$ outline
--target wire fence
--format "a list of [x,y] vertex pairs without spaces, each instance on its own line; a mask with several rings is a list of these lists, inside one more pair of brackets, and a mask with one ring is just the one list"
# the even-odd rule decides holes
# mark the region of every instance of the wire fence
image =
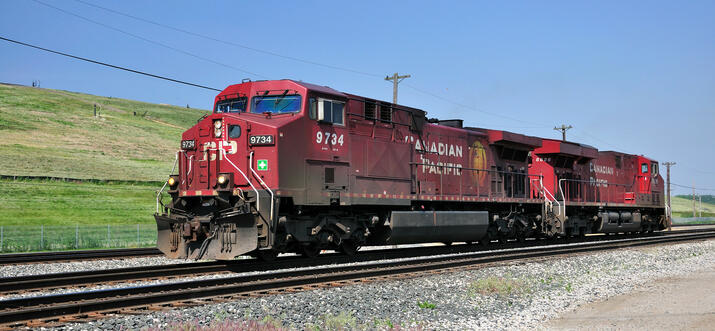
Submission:
[[673,217],[672,219],[672,223],[675,224],[715,224],[715,217],[703,217],[685,218]]
[[117,225],[108,224],[106,225],[46,226],[42,225],[36,226],[0,226],[0,252],[6,253],[19,252],[82,249],[115,248],[151,247],[156,245],[157,231],[155,224],[139,224]]

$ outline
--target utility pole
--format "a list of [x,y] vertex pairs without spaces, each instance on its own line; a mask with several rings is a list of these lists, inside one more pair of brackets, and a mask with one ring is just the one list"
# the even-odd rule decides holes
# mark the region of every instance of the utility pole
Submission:
[[667,183],[667,199],[668,213],[667,217],[668,223],[668,231],[671,231],[672,223],[672,218],[671,199],[670,178],[670,167],[676,164],[675,162],[665,162],[663,163],[666,167],[667,171],[667,175],[666,179]]
[[565,141],[566,141],[566,131],[569,129],[573,128],[571,125],[567,126],[564,124],[563,123],[561,127],[554,127],[554,130],[563,132],[562,133],[562,140]]
[[397,72],[392,75],[394,76],[386,76],[385,79],[387,81],[392,81],[393,83],[393,104],[397,104],[398,86],[398,85],[403,79],[412,77],[409,74],[405,75],[399,76]]
[[697,217],[696,216],[696,207],[695,190],[695,184],[693,180],[692,194],[693,206],[693,218]]

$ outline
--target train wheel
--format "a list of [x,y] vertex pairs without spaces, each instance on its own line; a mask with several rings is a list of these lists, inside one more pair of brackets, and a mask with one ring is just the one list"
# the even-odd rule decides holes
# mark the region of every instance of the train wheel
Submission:
[[344,240],[340,246],[339,251],[346,255],[350,256],[354,256],[356,254],[360,247],[356,245],[353,241],[349,240]]
[[315,244],[310,244],[306,245],[302,245],[301,247],[300,254],[305,257],[312,258],[317,257],[320,253],[320,248]]
[[256,258],[262,261],[269,262],[275,261],[279,253],[275,250],[271,249],[272,250],[258,250],[255,254]]

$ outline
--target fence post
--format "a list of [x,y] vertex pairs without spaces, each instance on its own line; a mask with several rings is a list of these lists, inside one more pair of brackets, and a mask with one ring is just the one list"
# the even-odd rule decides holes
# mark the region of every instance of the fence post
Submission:
[[40,250],[43,250],[44,246],[44,225],[41,225],[41,241]]
[[107,247],[110,247],[111,245],[110,227],[110,224],[107,224]]
[[76,224],[75,242],[75,249],[78,249],[78,224]]

